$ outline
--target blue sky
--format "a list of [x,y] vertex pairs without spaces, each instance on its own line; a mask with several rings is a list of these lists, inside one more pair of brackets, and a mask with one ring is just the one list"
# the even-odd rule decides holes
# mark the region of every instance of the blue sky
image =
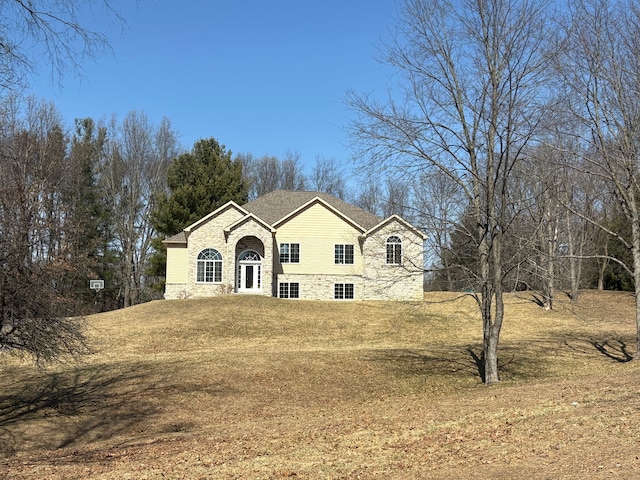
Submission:
[[115,56],[103,56],[85,64],[83,78],[64,77],[62,89],[54,85],[46,73],[32,82],[31,94],[54,102],[67,122],[82,117],[107,118],[115,114],[121,119],[131,110],[144,111],[155,123],[166,115],[180,135],[180,142],[189,150],[198,139],[214,137],[235,153],[284,157],[287,151],[299,151],[304,164],[313,164],[317,155],[348,163],[351,154],[346,129],[352,114],[344,103],[346,90],[352,89],[361,93],[381,92],[385,90],[389,72],[374,57],[382,39],[393,26],[398,7],[397,0],[223,0],[141,0],[137,2],[121,0],[121,11],[127,22],[127,32],[121,36],[119,29],[107,30]]

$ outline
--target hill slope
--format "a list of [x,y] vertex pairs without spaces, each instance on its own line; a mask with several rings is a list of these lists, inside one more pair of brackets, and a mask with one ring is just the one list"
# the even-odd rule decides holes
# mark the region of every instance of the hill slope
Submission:
[[258,297],[232,296],[200,300],[159,301],[89,318],[96,353],[79,366],[66,365],[41,371],[19,361],[5,359],[1,375],[0,414],[0,474],[3,478],[102,479],[139,478],[477,478],[583,478],[598,474],[632,479],[640,475],[640,465],[637,459],[640,399],[639,366],[627,361],[634,343],[633,298],[623,293],[584,292],[580,306],[559,303],[557,311],[541,311],[530,294],[509,296],[500,352],[502,383],[489,389],[481,385],[478,369],[481,327],[473,299],[440,293],[428,294],[423,304],[302,302]]

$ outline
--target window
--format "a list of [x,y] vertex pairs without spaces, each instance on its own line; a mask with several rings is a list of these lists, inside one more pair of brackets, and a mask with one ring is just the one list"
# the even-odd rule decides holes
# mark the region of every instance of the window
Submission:
[[200,252],[197,259],[197,282],[214,283],[222,283],[222,255],[217,250],[210,248]]
[[354,264],[354,244],[335,244],[335,264]]
[[389,236],[386,241],[386,263],[391,264],[400,265],[402,262],[402,242],[400,238],[396,236]]
[[334,286],[334,299],[340,300],[347,299],[354,299],[354,284],[350,283],[335,283]]
[[295,299],[299,298],[299,283],[279,283],[279,298],[288,298]]
[[280,263],[300,263],[300,247],[299,243],[280,243]]

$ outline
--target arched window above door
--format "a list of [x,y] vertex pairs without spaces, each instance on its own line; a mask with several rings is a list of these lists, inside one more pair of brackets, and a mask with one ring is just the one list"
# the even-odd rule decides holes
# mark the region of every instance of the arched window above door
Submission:
[[238,260],[241,261],[251,262],[252,261],[259,262],[262,260],[260,255],[256,252],[252,250],[248,250],[248,251],[243,252],[240,256]]

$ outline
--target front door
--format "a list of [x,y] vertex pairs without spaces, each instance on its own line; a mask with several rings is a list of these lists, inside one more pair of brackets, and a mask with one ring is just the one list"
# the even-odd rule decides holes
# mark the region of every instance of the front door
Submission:
[[241,253],[238,259],[238,292],[247,293],[255,293],[261,290],[261,274],[262,258],[257,252],[250,250]]

